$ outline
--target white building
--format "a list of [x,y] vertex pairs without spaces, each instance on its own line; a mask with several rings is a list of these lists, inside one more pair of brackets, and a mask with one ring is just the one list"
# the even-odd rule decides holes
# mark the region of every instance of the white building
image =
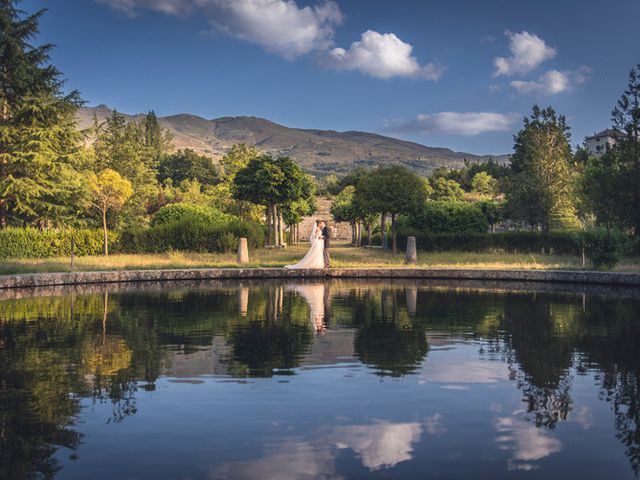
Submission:
[[626,136],[626,134],[620,131],[613,129],[607,129],[585,138],[585,142],[588,149],[593,155],[602,155],[617,142],[617,140]]

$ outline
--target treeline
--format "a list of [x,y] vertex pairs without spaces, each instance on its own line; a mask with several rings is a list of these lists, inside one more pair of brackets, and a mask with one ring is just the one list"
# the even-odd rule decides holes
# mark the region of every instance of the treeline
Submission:
[[[572,150],[570,132],[565,116],[557,114],[551,106],[543,109],[536,106],[514,138],[514,151],[507,166],[493,162],[467,164],[461,169],[438,168],[426,179],[398,166],[380,167],[373,170],[358,170],[340,179],[331,175],[324,180],[323,189],[335,195],[332,212],[336,220],[349,222],[352,226],[353,245],[362,245],[365,231],[369,246],[390,236],[392,251],[396,251],[399,237],[416,236],[420,247],[431,249],[512,249],[507,241],[519,246],[519,251],[550,251],[572,253],[587,252],[595,266],[613,266],[624,250],[632,252],[640,235],[640,65],[630,72],[628,85],[612,113],[612,127],[620,133],[618,140],[602,154],[592,155],[585,145]],[[487,234],[497,230],[513,232],[498,237]]]

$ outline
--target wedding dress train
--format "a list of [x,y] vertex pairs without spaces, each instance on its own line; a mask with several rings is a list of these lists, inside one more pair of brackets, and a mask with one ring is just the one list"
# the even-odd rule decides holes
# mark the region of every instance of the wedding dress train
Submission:
[[322,237],[322,230],[316,226],[310,236],[311,245],[305,256],[297,263],[292,265],[287,265],[283,268],[292,269],[320,269],[324,268],[324,240]]

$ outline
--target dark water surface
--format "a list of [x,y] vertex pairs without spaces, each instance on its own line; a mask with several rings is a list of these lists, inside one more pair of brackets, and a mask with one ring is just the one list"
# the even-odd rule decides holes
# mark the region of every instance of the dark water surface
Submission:
[[563,287],[527,286],[525,290],[510,290],[514,285],[495,285],[490,289],[462,283],[336,281],[308,283],[219,283],[89,287],[81,289],[0,292],[0,478],[135,479],[461,478],[636,479],[640,470],[640,296],[630,291],[553,291]]

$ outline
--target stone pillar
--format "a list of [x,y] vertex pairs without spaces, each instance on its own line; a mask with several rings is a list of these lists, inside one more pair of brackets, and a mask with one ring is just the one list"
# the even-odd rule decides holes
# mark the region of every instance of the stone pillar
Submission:
[[405,259],[405,264],[417,264],[417,257],[416,238],[413,236],[408,236],[407,241]]
[[240,264],[245,264],[249,263],[249,259],[247,239],[245,238],[240,238],[239,240],[237,256],[237,262]]

